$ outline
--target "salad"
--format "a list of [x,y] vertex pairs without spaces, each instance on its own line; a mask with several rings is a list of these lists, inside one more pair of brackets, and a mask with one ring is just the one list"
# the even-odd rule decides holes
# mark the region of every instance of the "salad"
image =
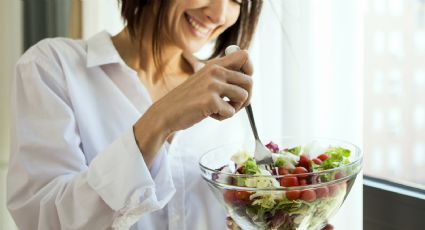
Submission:
[[213,175],[213,180],[219,183],[234,185],[234,189],[230,188],[224,190],[222,197],[230,216],[237,222],[251,222],[246,226],[253,225],[258,229],[279,229],[283,230],[298,229],[316,229],[321,227],[324,223],[342,203],[347,193],[347,186],[351,186],[354,181],[345,175],[351,175],[349,167],[340,167],[349,164],[350,150],[337,146],[328,146],[324,148],[313,142],[305,146],[296,146],[289,148],[281,148],[276,144],[271,142],[265,146],[272,152],[273,165],[257,165],[255,159],[245,151],[239,151],[231,157],[232,164],[217,169],[221,176]]

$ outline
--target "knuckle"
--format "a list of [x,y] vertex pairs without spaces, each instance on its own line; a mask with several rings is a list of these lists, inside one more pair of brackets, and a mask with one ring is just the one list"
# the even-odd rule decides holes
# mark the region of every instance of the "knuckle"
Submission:
[[216,92],[219,91],[220,87],[219,83],[215,80],[212,80],[208,82],[207,89],[212,92]]
[[215,64],[213,64],[210,68],[211,74],[214,76],[221,76],[223,72],[223,70],[219,65]]

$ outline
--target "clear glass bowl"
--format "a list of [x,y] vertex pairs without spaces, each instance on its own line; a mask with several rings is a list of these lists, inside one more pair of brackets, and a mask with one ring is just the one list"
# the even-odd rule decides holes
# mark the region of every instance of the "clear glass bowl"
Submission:
[[[219,202],[224,206],[230,216],[243,230],[260,229],[278,229],[282,230],[299,229],[306,229],[310,230],[321,229],[336,212],[340,207],[349,193],[354,181],[362,166],[362,154],[359,148],[352,144],[340,140],[319,138],[309,139],[283,138],[272,142],[279,144],[280,149],[302,146],[313,141],[317,145],[323,146],[342,147],[350,150],[351,154],[349,158],[350,163],[341,167],[314,173],[263,176],[234,174],[220,171],[219,169],[227,165],[231,168],[235,168],[234,163],[230,160],[232,155],[241,150],[253,153],[254,143],[239,144],[239,143],[225,145],[209,151],[202,156],[199,163],[203,177],[208,183]],[[262,181],[273,180],[279,181],[293,179],[294,175],[298,179],[305,179],[309,185],[292,187],[265,188],[261,189],[247,186],[237,182],[248,178],[257,179]],[[310,154],[311,159],[317,157],[321,152]]]

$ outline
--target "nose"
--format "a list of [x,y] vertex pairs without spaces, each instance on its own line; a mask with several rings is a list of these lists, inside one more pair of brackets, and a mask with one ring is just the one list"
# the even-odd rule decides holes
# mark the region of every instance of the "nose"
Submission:
[[223,25],[225,23],[226,17],[227,5],[229,0],[210,0],[209,3],[208,7],[206,7],[205,12],[206,15],[212,23],[219,25]]

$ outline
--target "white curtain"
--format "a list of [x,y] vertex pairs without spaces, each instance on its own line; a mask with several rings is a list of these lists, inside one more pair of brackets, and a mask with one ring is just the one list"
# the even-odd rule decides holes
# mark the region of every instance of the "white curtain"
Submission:
[[[359,0],[265,0],[261,19],[254,46],[251,52],[254,59],[255,70],[254,81],[253,109],[259,124],[259,131],[262,136],[307,136],[330,137],[350,141],[362,148],[363,98],[363,1]],[[339,212],[331,221],[337,229],[354,230],[362,229],[362,178],[359,176],[349,196]]]
[[21,54],[23,49],[22,24],[23,23],[22,16],[22,1],[15,0],[11,1],[0,1],[0,229],[15,230],[16,227],[9,213],[6,208],[6,182],[7,166],[9,158],[9,121],[10,81],[13,75],[15,64]]
[[[363,18],[364,0],[265,0],[261,19],[253,47],[250,52],[255,64],[253,107],[260,134],[264,137],[297,136],[311,136],[330,137],[347,140],[362,148],[363,100]],[[83,0],[83,37],[88,37],[101,30],[107,30],[113,35],[123,27],[115,0]],[[339,212],[331,221],[337,229],[358,230],[363,228],[362,207],[362,178],[359,176],[349,196]],[[208,52],[208,48],[198,55],[203,56]]]
[[82,21],[83,19],[82,32],[83,38],[86,39],[101,31],[105,30],[114,35],[120,31],[123,27],[123,23],[121,19],[118,4],[118,0],[81,0],[82,4]]

